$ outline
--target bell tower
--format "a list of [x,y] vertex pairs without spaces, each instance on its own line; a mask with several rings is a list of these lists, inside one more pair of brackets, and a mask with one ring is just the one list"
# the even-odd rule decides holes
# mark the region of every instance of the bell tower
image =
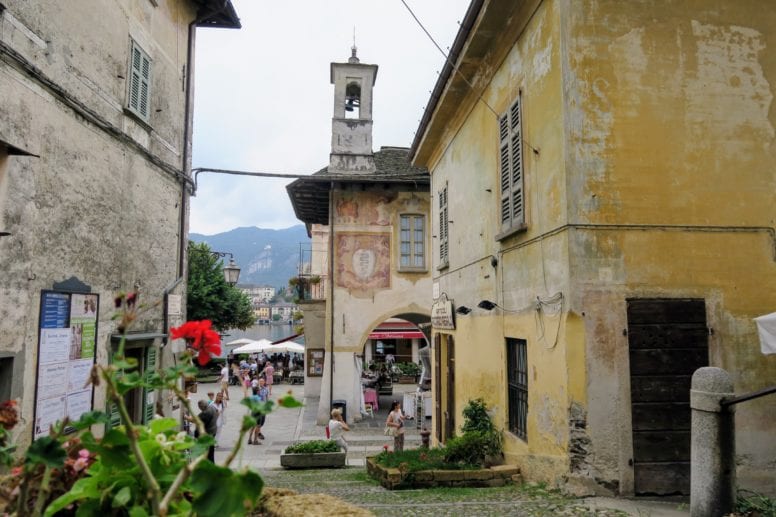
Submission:
[[332,122],[332,139],[329,172],[367,173],[373,172],[375,168],[372,147],[372,98],[378,65],[362,64],[357,56],[357,49],[355,45],[351,48],[352,54],[347,63],[331,63],[331,82],[334,86],[334,108]]

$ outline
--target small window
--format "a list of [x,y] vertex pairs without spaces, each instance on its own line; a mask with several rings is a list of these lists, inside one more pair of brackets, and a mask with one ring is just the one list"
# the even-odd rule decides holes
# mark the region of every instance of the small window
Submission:
[[134,40],[131,43],[129,73],[129,81],[127,97],[127,109],[142,119],[148,121],[150,110],[150,96],[151,70],[152,62],[148,55],[140,47]]
[[508,418],[509,431],[523,440],[527,440],[528,383],[527,352],[527,342],[521,339],[507,338],[506,342],[507,352]]
[[425,270],[425,216],[421,215],[400,215],[400,269],[406,269]]
[[448,223],[448,188],[446,184],[438,193],[439,203],[439,255],[440,267],[446,267],[449,262]]
[[524,175],[522,141],[522,105],[520,93],[517,98],[506,113],[499,118],[499,168],[500,190],[500,212],[501,232],[517,229],[525,226],[525,205],[523,179]]

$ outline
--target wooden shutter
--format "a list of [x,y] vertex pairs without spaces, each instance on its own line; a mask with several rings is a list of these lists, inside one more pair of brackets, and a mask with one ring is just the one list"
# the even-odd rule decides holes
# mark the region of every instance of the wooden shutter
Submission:
[[[147,423],[151,421],[155,413],[156,390],[145,388],[144,390],[143,403],[143,423]],[[147,347],[145,351],[144,370],[143,374],[147,381],[154,372],[155,372],[157,364],[157,348],[152,345]]]
[[151,61],[147,54],[133,41],[131,49],[130,78],[128,105],[129,109],[144,119],[148,119],[149,111],[150,82],[151,70]]
[[507,112],[499,120],[499,169],[500,191],[500,218],[502,231],[506,231],[513,227],[525,223],[524,207],[522,135],[521,123],[521,99],[519,95]]
[[439,202],[440,206],[439,215],[440,219],[439,223],[440,254],[440,264],[444,265],[448,263],[449,259],[448,226],[448,196],[447,185],[439,193]]

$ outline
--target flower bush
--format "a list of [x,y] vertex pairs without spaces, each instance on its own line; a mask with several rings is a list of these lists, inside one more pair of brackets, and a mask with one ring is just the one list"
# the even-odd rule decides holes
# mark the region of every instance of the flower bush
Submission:
[[[214,444],[214,438],[206,434],[202,423],[190,405],[181,380],[195,376],[198,370],[193,364],[194,356],[202,366],[221,351],[219,335],[212,329],[209,320],[188,322],[170,331],[172,337],[186,340],[186,348],[176,366],[142,374],[138,370],[137,360],[124,355],[125,338],[120,342],[111,364],[93,366],[90,383],[104,385],[107,399],[118,408],[122,425],[108,430],[101,438],[92,433],[94,425],[108,423],[108,415],[98,411],[85,413],[79,420],[58,422],[50,430],[49,435],[35,440],[20,458],[14,462],[8,432],[16,423],[15,405],[7,403],[0,405],[0,462],[13,466],[9,475],[0,479],[0,514],[52,516],[63,510],[70,514],[83,515],[176,516],[180,515],[221,516],[242,515],[255,506],[263,487],[263,481],[257,473],[248,469],[234,471],[229,467],[242,446],[244,436],[256,423],[248,414],[242,421],[238,440],[223,464],[217,465],[207,460],[208,449]],[[134,425],[123,397],[128,391],[139,388],[169,391],[178,399],[194,421],[199,437],[195,438],[179,430],[179,422],[172,418],[158,418],[145,425]],[[137,292],[116,296],[118,327],[124,335],[143,309]],[[273,402],[256,402],[247,397],[242,400],[251,413],[267,414],[272,410]],[[282,406],[295,407],[301,405],[289,395],[277,401]]]

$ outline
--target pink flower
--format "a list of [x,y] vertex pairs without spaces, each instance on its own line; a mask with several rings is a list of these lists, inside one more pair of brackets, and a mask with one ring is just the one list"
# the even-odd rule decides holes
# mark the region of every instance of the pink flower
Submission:
[[86,448],[79,450],[78,453],[79,458],[81,458],[88,459],[90,454],[90,453]]
[[86,458],[82,457],[79,457],[79,458],[75,460],[72,467],[75,472],[79,472],[87,467],[88,467],[88,455]]

